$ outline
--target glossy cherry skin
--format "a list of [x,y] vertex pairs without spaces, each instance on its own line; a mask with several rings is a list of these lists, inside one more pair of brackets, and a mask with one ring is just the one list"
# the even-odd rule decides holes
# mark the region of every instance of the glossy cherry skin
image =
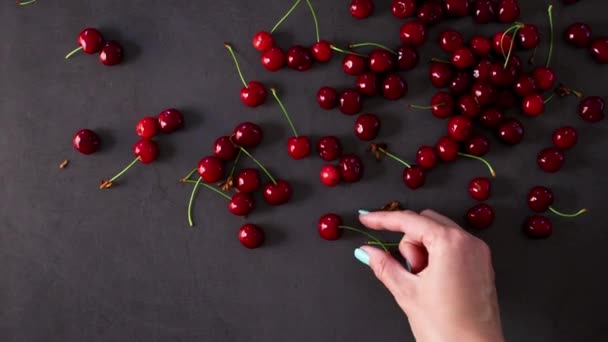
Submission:
[[104,39],[101,33],[97,29],[91,28],[86,28],[79,33],[77,41],[78,45],[82,47],[83,52],[89,54],[93,54],[98,52],[102,49],[103,45]]
[[470,11],[470,0],[444,0],[444,10],[447,15],[453,17],[463,17],[469,15]]
[[597,63],[602,64],[608,64],[608,37],[600,37],[594,39],[591,43],[590,47],[589,47],[591,55],[596,61]]
[[101,144],[101,141],[99,137],[94,131],[87,129],[77,131],[73,138],[73,147],[79,152],[83,154],[88,155],[95,153],[99,148]]
[[320,179],[321,183],[328,187],[333,187],[339,184],[341,180],[340,172],[337,166],[327,164],[329,165],[325,165],[321,168],[320,175]]
[[435,146],[435,150],[437,154],[442,161],[448,162],[456,160],[458,157],[459,146],[457,142],[448,136],[443,136],[445,137],[440,138]]
[[290,185],[286,181],[278,179],[276,184],[270,183],[265,186],[263,190],[263,194],[264,198],[268,204],[275,206],[283,205],[288,202],[291,198],[292,194],[292,190]]
[[388,74],[384,79],[382,83],[382,93],[385,99],[394,101],[406,96],[408,89],[408,84],[397,74]]
[[244,193],[253,193],[259,190],[261,185],[261,179],[259,173],[257,169],[250,168],[246,168],[239,171],[236,176],[235,181],[235,185],[238,191]]
[[492,103],[496,100],[497,92],[496,94],[495,88],[490,82],[486,81],[478,81],[473,84],[471,90],[472,94],[478,103],[482,106],[488,105]]
[[592,32],[590,26],[584,23],[576,22],[567,27],[564,33],[564,40],[569,44],[575,47],[581,48],[585,48],[589,46],[591,42],[591,36]]
[[520,10],[518,0],[499,0],[498,5],[497,18],[499,22],[506,23],[510,23],[514,22],[518,19],[520,14]]
[[360,140],[365,141],[370,141],[376,139],[377,136],[380,129],[381,124],[380,120],[375,114],[366,113],[358,116],[355,122],[354,129],[355,134]]
[[553,192],[549,189],[545,187],[541,186],[534,186],[529,192],[527,196],[527,204],[531,210],[537,213],[541,213],[545,212],[552,206],[554,201],[554,197]]
[[183,114],[179,111],[175,109],[167,109],[159,113],[157,117],[158,123],[159,128],[162,133],[169,134],[174,132],[180,129],[184,126],[184,121]]
[[258,146],[261,142],[263,138],[263,132],[260,126],[256,124],[249,122],[245,122],[236,126],[233,133],[233,139],[235,143],[239,146],[246,148],[252,148]]
[[486,81],[490,80],[490,69],[493,64],[489,59],[485,58],[484,58],[472,69],[471,75],[478,81]]
[[441,119],[447,118],[453,115],[455,107],[454,99],[451,94],[446,92],[438,92],[432,96],[431,101],[431,111],[434,116]]
[[537,90],[534,78],[530,75],[525,73],[521,73],[518,77],[516,81],[513,86],[513,90],[519,97],[524,97],[536,94]]
[[451,93],[455,95],[459,95],[469,91],[473,82],[473,78],[469,72],[461,70],[457,72],[453,79],[450,82],[448,87]]
[[198,164],[197,170],[199,175],[205,183],[214,183],[219,181],[223,178],[225,169],[223,161],[218,158],[214,156],[209,156],[200,160]]
[[409,168],[406,167],[403,171],[402,177],[403,181],[409,188],[413,190],[417,189],[421,187],[425,184],[426,177],[426,173],[424,169],[416,165],[413,165]]
[[287,55],[287,66],[292,69],[299,71],[307,71],[312,67],[313,63],[313,57],[311,51],[307,48],[300,45],[295,45],[288,50]]
[[273,37],[269,32],[265,31],[260,31],[254,35],[252,39],[252,44],[256,50],[261,51],[259,52],[264,52],[273,47],[274,45],[274,41]]
[[464,116],[470,118],[475,118],[480,115],[481,111],[481,107],[475,98],[472,94],[466,94],[461,96],[458,100],[457,107],[458,112]]
[[495,20],[496,16],[493,3],[491,0],[475,0],[473,7],[473,17],[476,23],[481,24],[486,24],[491,22]]
[[453,140],[458,141],[464,141],[471,137],[473,130],[472,123],[470,119],[462,115],[458,115],[460,116],[455,116],[451,118],[448,122],[447,128],[448,134]]
[[289,137],[287,146],[288,152],[291,157],[296,160],[302,159],[310,155],[311,149],[311,145],[309,137],[305,136],[300,136],[296,137]]
[[513,42],[513,38],[510,34],[502,32],[497,32],[493,37],[492,46],[495,53],[500,56],[507,55],[511,46]]
[[370,70],[376,73],[382,73],[387,72],[393,70],[395,66],[395,62],[394,55],[387,50],[378,48],[371,51],[368,61],[369,67]]
[[312,58],[313,56],[314,60],[320,63],[326,63],[330,61],[333,56],[333,51],[329,42],[325,40],[321,40],[314,43],[311,48]]
[[432,169],[436,167],[438,163],[438,157],[436,153],[434,148],[430,146],[421,146],[417,152],[416,157],[416,161],[419,166],[423,168],[428,170]]
[[479,177],[474,179],[470,181],[468,188],[468,192],[473,199],[480,201],[484,201],[490,198],[491,192],[491,181],[487,178],[483,177]]
[[422,24],[430,26],[438,24],[442,20],[443,16],[443,10],[441,6],[438,2],[426,1],[418,6],[417,16]]
[[534,79],[536,87],[539,91],[545,91],[553,88],[556,79],[555,74],[552,69],[542,66],[538,66],[532,71],[532,75]]
[[254,200],[252,196],[247,193],[239,192],[234,194],[229,202],[228,208],[230,212],[234,215],[239,216],[247,216],[253,211],[254,207]]
[[469,45],[474,54],[480,57],[487,57],[492,50],[492,43],[489,39],[484,36],[477,35],[471,38]]
[[317,151],[319,155],[323,160],[328,161],[332,161],[338,159],[342,154],[342,146],[339,139],[334,136],[326,136],[321,138],[320,138],[317,144]]
[[575,146],[577,141],[577,132],[575,128],[570,126],[566,126],[557,129],[553,134],[552,139],[554,146],[560,149],[565,150],[569,149]]
[[397,51],[397,68],[402,71],[406,71],[411,70],[416,67],[419,61],[419,57],[417,52],[414,47],[405,46],[401,46]]
[[330,110],[338,106],[339,101],[338,100],[339,95],[337,91],[333,88],[325,86],[319,89],[317,93],[317,101],[319,105],[322,109]]
[[356,114],[360,112],[362,108],[362,102],[360,93],[354,89],[347,89],[340,94],[339,101],[339,106],[340,110],[343,114],[352,115]]
[[123,49],[119,43],[115,41],[107,41],[103,46],[99,55],[99,59],[101,63],[107,66],[113,66],[121,63],[124,57]]
[[605,114],[604,113],[605,103],[603,99],[597,96],[593,96],[583,99],[579,104],[578,111],[579,115],[583,120],[587,122],[594,123],[598,122],[604,119]]
[[504,115],[503,111],[497,108],[488,108],[481,114],[479,118],[479,122],[485,127],[490,128],[497,128],[501,123],[503,119]]
[[213,148],[214,155],[218,158],[224,161],[230,161],[235,159],[237,155],[238,151],[238,147],[234,143],[230,137],[226,136],[222,136],[217,139],[214,143]]
[[434,87],[439,88],[443,88],[447,86],[453,78],[454,72],[453,68],[449,64],[443,63],[432,63],[429,67],[429,76],[432,83]]
[[544,101],[541,95],[536,94],[525,97],[522,101],[522,110],[525,115],[530,116],[537,116],[541,115],[544,111]]
[[448,53],[453,53],[464,44],[464,39],[461,33],[457,31],[449,29],[450,30],[443,31],[439,36],[439,44],[442,50]]
[[532,24],[526,24],[519,29],[516,35],[518,46],[521,48],[530,50],[535,48],[539,46],[540,42],[540,37],[537,26]]
[[374,4],[372,0],[353,0],[350,5],[350,12],[353,17],[357,19],[363,19],[367,18],[373,14],[374,8]]
[[407,46],[414,47],[419,47],[423,45],[426,40],[426,30],[423,24],[419,21],[410,21],[405,23],[401,26],[400,33],[400,38],[403,44]]
[[363,74],[367,70],[366,61],[364,57],[352,54],[348,54],[343,58],[342,65],[343,71],[347,74],[353,76],[357,76]]
[[379,82],[377,74],[372,72],[365,72],[357,77],[355,84],[358,90],[362,95],[373,96],[377,95],[379,92]]
[[474,229],[479,230],[483,230],[489,228],[492,224],[494,222],[495,216],[494,212],[491,206],[481,203],[468,210],[465,217],[468,226]]
[[280,48],[276,46],[273,46],[263,52],[261,56],[261,62],[264,67],[268,70],[272,72],[278,71],[284,67],[286,63],[286,55],[284,51]]
[[250,81],[247,86],[242,88],[240,94],[241,101],[246,105],[250,107],[257,107],[264,103],[267,97],[267,92],[265,87],[262,83],[255,81]]
[[153,162],[158,157],[159,149],[157,144],[153,140],[143,139],[135,143],[133,147],[133,152],[135,156],[139,158],[139,161],[143,164],[148,164]]
[[151,117],[144,117],[137,123],[136,128],[136,134],[141,137],[146,139],[150,139],[157,135],[159,131],[158,124],[158,119]]
[[256,225],[252,224],[248,224],[241,226],[238,232],[238,238],[241,244],[245,247],[249,249],[254,249],[260,247],[264,243],[265,237],[264,233],[262,229]]
[[391,6],[391,12],[394,17],[401,19],[414,16],[416,13],[417,7],[416,0],[393,0]]
[[490,146],[490,142],[488,138],[481,134],[477,134],[469,138],[465,143],[465,147],[466,153],[476,156],[481,157],[485,155],[489,152]]
[[548,173],[555,173],[559,171],[563,165],[565,158],[564,153],[560,149],[553,147],[542,149],[537,158],[537,162],[540,169]]
[[467,69],[474,66],[476,62],[475,56],[471,50],[467,47],[460,47],[452,54],[452,58],[451,60],[453,65],[459,69]]
[[518,121],[514,119],[507,119],[502,122],[499,126],[497,131],[499,140],[509,145],[516,145],[520,143],[523,139],[524,135],[524,128],[522,124]]
[[530,217],[525,221],[523,228],[523,232],[529,237],[535,239],[541,239],[548,238],[552,233],[552,225],[551,221],[547,218],[539,215],[534,216]]
[[343,224],[341,217],[333,213],[329,213],[324,215],[319,219],[317,228],[320,236],[325,240],[332,241],[340,239],[344,230],[339,227]]
[[362,161],[358,156],[352,154],[348,154],[341,157],[338,165],[340,172],[341,179],[345,182],[350,183],[358,182],[363,176],[364,172],[364,165]]

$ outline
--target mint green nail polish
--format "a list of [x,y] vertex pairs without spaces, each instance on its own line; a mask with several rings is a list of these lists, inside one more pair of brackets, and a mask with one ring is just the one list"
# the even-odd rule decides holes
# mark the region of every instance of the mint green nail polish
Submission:
[[358,248],[354,250],[354,257],[362,263],[368,266],[370,261],[368,253],[363,250],[359,248]]
[[361,215],[366,215],[370,213],[369,211],[363,209],[359,209],[358,212]]

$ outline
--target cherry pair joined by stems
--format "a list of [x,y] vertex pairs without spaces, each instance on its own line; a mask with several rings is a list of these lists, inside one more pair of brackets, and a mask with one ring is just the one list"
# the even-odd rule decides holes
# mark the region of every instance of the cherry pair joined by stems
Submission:
[[379,152],[396,161],[405,166],[402,176],[403,181],[409,188],[413,190],[417,189],[421,187],[425,184],[426,176],[426,171],[420,166],[411,164],[405,161],[401,158],[393,154],[388,151],[383,147],[378,144],[373,144],[370,148],[371,151],[375,153]]
[[270,88],[271,92],[273,96],[279,105],[294,135],[288,139],[287,149],[289,154],[293,159],[297,160],[302,159],[310,155],[311,149],[311,145],[310,140],[308,136],[302,136],[298,135],[292,120],[285,107],[279,97],[275,88]]
[[158,145],[152,140],[146,139],[142,139],[135,143],[133,147],[133,152],[136,158],[126,167],[112,178],[108,180],[103,180],[98,188],[103,189],[108,189],[113,186],[115,181],[119,179],[122,176],[132,167],[138,162],[140,162],[143,164],[149,164],[153,162],[157,158],[159,151]]
[[277,206],[285,204],[290,201],[292,194],[292,190],[290,185],[287,181],[280,179],[275,179],[269,171],[265,168],[263,164],[252,155],[244,148],[240,146],[240,150],[252,160],[267,176],[270,180],[272,182],[264,186],[263,191],[263,195],[266,202],[273,206]]
[[458,142],[448,136],[444,136],[438,140],[435,146],[435,150],[437,155],[442,161],[446,162],[450,162],[456,160],[459,156],[462,157],[474,159],[479,161],[483,163],[488,169],[492,177],[496,177],[496,173],[490,163],[485,159],[479,156],[474,155],[460,152],[459,151],[460,146],[459,146]]
[[97,29],[91,28],[86,28],[79,33],[77,40],[78,47],[66,55],[65,59],[69,58],[76,53],[80,51],[90,54],[99,53],[99,59],[102,64],[109,66],[120,64],[122,62],[124,54],[122,47],[118,42],[112,40],[105,42],[103,36]]
[[372,240],[380,246],[388,253],[388,250],[384,243],[383,243],[377,238],[373,235],[363,230],[348,226],[344,225],[342,218],[338,215],[333,213],[329,213],[320,217],[317,226],[318,233],[323,240],[334,241],[340,239],[342,235],[344,230],[356,232],[361,234]]
[[84,129],[77,131],[72,140],[73,147],[79,152],[86,155],[89,155],[97,152],[101,144],[101,141],[98,135],[93,131],[89,129]]
[[263,104],[267,97],[267,92],[265,86],[261,83],[257,81],[253,81],[247,82],[242,74],[240,66],[237,58],[231,45],[225,42],[224,45],[228,50],[234,62],[239,76],[244,86],[241,90],[240,95],[241,101],[246,105],[250,107],[257,107]]

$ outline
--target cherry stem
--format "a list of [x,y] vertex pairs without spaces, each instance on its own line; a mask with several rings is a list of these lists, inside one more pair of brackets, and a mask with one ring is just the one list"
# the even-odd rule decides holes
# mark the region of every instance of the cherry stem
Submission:
[[549,5],[548,9],[548,13],[550,29],[550,45],[546,63],[546,64],[547,69],[550,65],[553,52],[554,42],[554,28],[553,17],[552,13],[553,5]]
[[427,106],[414,105],[410,104],[408,106],[409,108],[425,110],[431,109],[435,109],[441,106],[443,106],[447,104],[443,102],[435,105]]
[[242,154],[242,150],[239,150],[239,151],[235,159],[230,173],[228,178],[234,177],[233,176],[236,170],[237,165],[240,159]]
[[364,43],[351,44],[350,43],[349,48],[356,48],[361,47],[372,46],[380,48],[385,50],[393,54],[394,55],[398,55],[398,53],[396,51],[385,46],[377,43],[368,42],[364,42]]
[[244,153],[256,163],[263,171],[269,178],[272,182],[272,183],[276,185],[278,183],[277,182],[267,169],[254,157],[244,148],[240,146],[240,150]]
[[353,227],[340,225],[339,228],[342,229],[357,232],[364,235],[373,240],[380,246],[388,253],[389,252],[387,247],[377,238],[373,235],[362,230]]
[[588,212],[588,209],[585,208],[578,211],[578,212],[571,214],[561,213],[563,212],[558,211],[552,207],[549,207],[549,210],[553,213],[561,217],[568,218],[574,218],[579,216],[583,214]]
[[184,183],[188,181],[189,181],[192,176],[193,175],[197,172],[197,168],[195,168],[184,177],[180,180],[180,181]]
[[270,90],[273,96],[281,108],[283,113],[285,116],[296,138],[297,136],[298,138],[298,134],[292,121],[289,114],[288,113],[282,102],[278,96],[277,92],[275,88],[271,88]]
[[69,53],[65,56],[65,59],[68,59],[73,55],[78,52],[82,50],[84,48],[81,46],[79,47],[78,47]]
[[202,179],[200,176],[199,179],[196,181],[192,191],[191,194],[188,205],[187,212],[188,222],[190,227],[194,227],[194,223],[192,217],[192,209],[194,200],[198,187],[201,183]]
[[104,189],[107,188],[107,185],[110,185],[124,174],[140,160],[141,159],[137,156],[134,160],[121,171],[109,180],[108,181],[104,181],[100,187],[100,189]]
[[337,47],[334,45],[330,45],[331,49],[337,52],[338,52],[349,55],[353,55],[362,57],[367,58],[367,56],[365,55],[350,51],[345,50]]
[[406,162],[400,158],[393,154],[382,148],[378,148],[378,150],[386,155],[391,158],[399,162],[404,165],[408,168],[411,168],[411,165]]
[[16,3],[21,6],[22,6],[31,4],[37,1],[38,0],[28,0],[30,1],[18,2]]
[[[400,243],[386,243],[385,241],[384,245],[388,247],[398,247]],[[379,243],[375,241],[368,241],[367,244],[370,245],[379,245]]]
[[301,1],[302,0],[297,0],[288,11],[275,25],[271,30],[270,33],[272,34],[289,16],[295,9],[299,4]]
[[496,174],[493,168],[489,162],[485,159],[484,158],[469,154],[458,152],[459,157],[460,156],[469,158],[474,159],[480,161],[486,165],[489,170],[492,177],[495,178],[496,176]]
[[[506,69],[512,53],[514,48],[515,38],[516,40],[516,34],[524,25],[525,24],[518,23],[517,24],[506,30],[502,35],[500,44],[503,55],[506,58],[505,63],[503,69]],[[509,49],[508,54],[505,55],[504,47],[503,44],[504,38],[507,33],[510,33],[510,31],[513,31],[511,42]]]
[[542,102],[545,104],[549,103],[553,98],[554,98],[555,94],[556,93],[554,93]]
[[229,51],[236,66],[237,70],[238,73],[243,84],[247,89],[248,85],[244,77],[240,68],[240,66],[236,56],[231,45],[225,42],[224,45],[228,50]]
[[306,0],[306,2],[309,8],[314,21],[316,34],[316,41],[319,42],[320,40],[319,27],[317,17],[314,9],[312,4],[310,0]]
[[445,60],[434,57],[432,59],[431,57],[431,62],[447,64],[453,64],[449,61]]

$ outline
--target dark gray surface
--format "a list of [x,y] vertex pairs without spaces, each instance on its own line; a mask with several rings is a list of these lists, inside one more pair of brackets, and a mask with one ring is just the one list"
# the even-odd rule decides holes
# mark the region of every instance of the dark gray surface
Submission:
[[[485,168],[471,161],[460,161],[433,172],[426,187],[415,192],[405,189],[400,179],[401,169],[390,162],[378,165],[366,154],[367,175],[362,183],[325,190],[317,180],[321,162],[317,157],[295,162],[286,155],[284,142],[290,131],[273,101],[255,111],[244,107],[238,99],[240,83],[222,41],[234,43],[246,76],[279,87],[300,131],[315,137],[327,134],[342,136],[349,151],[363,154],[366,146],[352,138],[352,118],[318,109],[313,98],[320,85],[348,86],[352,81],[340,71],[339,60],[302,74],[286,70],[272,74],[264,71],[249,41],[254,31],[269,28],[288,6],[288,1],[41,1],[27,8],[18,8],[11,0],[0,3],[0,163],[0,337],[5,341],[412,341],[407,321],[388,293],[366,268],[353,259],[352,250],[365,240],[349,234],[334,244],[319,239],[315,221],[325,212],[338,212],[354,225],[358,208],[375,208],[395,198],[415,209],[433,208],[457,219],[474,203],[465,191],[469,179],[485,174]],[[608,303],[603,274],[607,257],[605,215],[608,163],[605,122],[591,127],[578,119],[573,98],[551,102],[545,115],[535,120],[524,119],[528,133],[524,143],[512,149],[494,144],[490,158],[499,174],[490,203],[497,209],[497,224],[480,235],[493,249],[506,336],[512,341],[596,341],[608,339],[604,310]],[[175,182],[206,153],[216,136],[229,132],[236,123],[248,120],[261,122],[267,134],[263,145],[254,152],[278,175],[293,182],[295,195],[291,204],[273,210],[263,203],[249,220],[264,227],[269,238],[265,248],[249,252],[240,246],[235,233],[243,221],[228,214],[223,199],[202,190],[196,203],[196,229],[186,228],[186,204],[190,188]],[[381,136],[401,155],[412,156],[420,144],[432,144],[444,130],[444,125],[426,112],[407,110],[403,103],[427,103],[432,91],[423,66],[407,74],[411,96],[400,102],[369,101],[364,108],[381,116],[385,125]],[[98,180],[114,173],[130,160],[136,119],[170,107],[182,108],[187,118],[187,130],[161,139],[162,158],[151,166],[137,166],[111,191],[97,191]],[[356,23],[347,12],[347,1],[316,1],[323,37],[341,44],[370,40],[396,46],[400,24],[378,0],[376,16]],[[529,212],[523,199],[529,187],[538,183],[554,187],[559,208],[589,207],[592,213],[572,222],[554,218],[555,235],[547,241],[530,241],[521,236],[520,223]],[[591,94],[604,95],[607,69],[591,62],[586,52],[565,47],[558,36],[554,65],[560,79]],[[95,57],[79,55],[67,62],[62,57],[73,48],[76,34],[85,26],[97,27],[125,44],[129,61],[111,69],[98,64]],[[576,126],[581,134],[580,145],[567,154],[568,162],[559,175],[543,175],[534,164],[537,150],[550,143],[550,132],[564,123]],[[586,0],[572,7],[555,6],[557,33],[574,20],[588,21],[597,32],[608,34],[604,16],[607,6],[602,0]],[[277,34],[283,47],[295,42],[310,44],[315,34],[309,12],[301,6]],[[104,140],[103,152],[88,158],[76,153],[69,142],[73,133],[84,126],[100,131]],[[538,60],[542,60],[547,47],[546,1],[525,1],[522,20],[539,24],[544,37]],[[500,26],[475,27],[469,18],[440,26],[460,28],[468,37],[479,30],[493,34]],[[435,44],[426,44],[421,58],[441,55]],[[60,170],[56,166],[65,158],[72,160],[68,169]],[[434,41],[441,28],[433,28],[430,34]]]

